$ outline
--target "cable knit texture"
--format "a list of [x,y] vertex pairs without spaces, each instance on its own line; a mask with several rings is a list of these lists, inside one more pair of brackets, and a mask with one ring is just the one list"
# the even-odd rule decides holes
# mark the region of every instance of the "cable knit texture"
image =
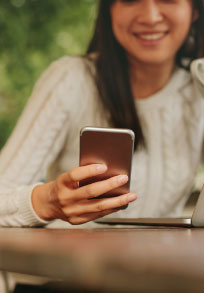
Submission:
[[[33,188],[44,180],[52,180],[62,173],[79,165],[79,133],[81,128],[85,126],[97,126],[106,127],[113,126],[109,123],[108,115],[100,101],[94,79],[95,70],[93,62],[81,57],[64,57],[52,64],[39,80],[34,89],[33,93],[10,138],[0,154],[0,195],[1,199],[0,212],[0,226],[33,226],[49,224],[37,216],[32,208],[31,197]],[[127,217],[179,216],[191,190],[195,176],[199,166],[202,161],[204,129],[204,60],[200,59],[193,62],[190,73],[176,67],[171,79],[163,89],[149,98],[135,101],[135,106],[138,112],[146,142],[146,149],[141,148],[134,154],[131,183],[131,190],[137,192],[138,200],[129,205],[128,209],[119,212],[112,216]]]

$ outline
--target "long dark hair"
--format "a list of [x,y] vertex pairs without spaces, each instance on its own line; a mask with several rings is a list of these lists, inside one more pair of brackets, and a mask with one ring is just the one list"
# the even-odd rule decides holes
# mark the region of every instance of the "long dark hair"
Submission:
[[[134,102],[132,91],[131,91],[127,59],[125,51],[120,45],[115,38],[112,29],[110,10],[110,7],[115,0],[99,0],[99,10],[94,34],[89,46],[87,53],[97,52],[98,56],[96,60],[96,81],[101,99],[104,105],[109,112],[111,117],[111,121],[114,127],[121,128],[128,128],[133,130],[135,134],[135,150],[139,145],[144,144],[144,139],[142,131]],[[180,66],[189,69],[189,65],[192,60],[199,57],[204,56],[204,35],[202,32],[204,25],[204,0],[194,0],[195,9],[199,10],[199,17],[193,24],[189,33],[189,36],[186,41],[178,52],[176,58],[176,63]]]

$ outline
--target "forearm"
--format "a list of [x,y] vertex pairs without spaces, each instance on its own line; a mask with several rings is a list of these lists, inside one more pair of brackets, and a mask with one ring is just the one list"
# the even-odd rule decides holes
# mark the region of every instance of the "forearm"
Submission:
[[31,199],[32,191],[36,183],[44,179],[49,165],[55,160],[63,145],[68,130],[67,130],[65,121],[67,121],[67,112],[62,105],[59,97],[61,97],[61,87],[60,80],[63,74],[57,67],[54,71],[52,67],[45,73],[36,87],[11,136],[0,154],[0,225],[5,226],[33,226],[45,223],[34,213]]
[[36,185],[38,185],[41,183],[37,183],[37,184],[15,188],[8,188],[0,191],[1,204],[0,207],[0,226],[19,227],[25,226],[29,227],[36,226],[41,226],[47,224],[47,222],[40,218],[35,212],[33,208],[31,198],[32,192]]

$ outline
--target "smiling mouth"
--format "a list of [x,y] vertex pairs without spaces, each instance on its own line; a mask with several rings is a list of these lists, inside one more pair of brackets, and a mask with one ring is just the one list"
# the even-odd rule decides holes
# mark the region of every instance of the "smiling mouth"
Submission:
[[166,32],[159,32],[157,33],[134,33],[135,36],[140,39],[146,41],[156,41],[161,39],[168,33]]

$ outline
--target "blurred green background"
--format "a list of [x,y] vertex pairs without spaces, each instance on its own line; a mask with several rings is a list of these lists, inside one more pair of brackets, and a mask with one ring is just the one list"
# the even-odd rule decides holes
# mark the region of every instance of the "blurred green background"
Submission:
[[85,53],[93,32],[98,0],[0,0],[0,30],[1,34],[0,41],[0,149],[2,148],[11,132],[27,100],[30,95],[34,84],[42,72],[52,61],[64,55],[76,55]]

